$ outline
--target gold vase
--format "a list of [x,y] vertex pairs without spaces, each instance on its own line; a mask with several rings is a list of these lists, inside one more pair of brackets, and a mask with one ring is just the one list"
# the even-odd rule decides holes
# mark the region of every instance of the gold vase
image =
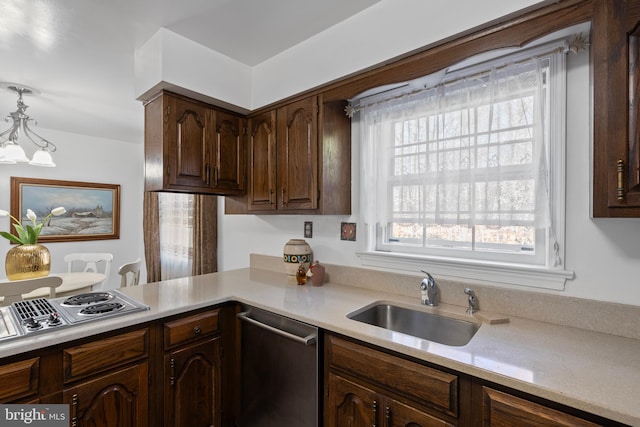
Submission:
[[19,280],[40,277],[49,275],[51,258],[49,250],[45,246],[38,244],[26,244],[16,246],[12,248],[7,252],[5,264],[6,275],[9,280]]

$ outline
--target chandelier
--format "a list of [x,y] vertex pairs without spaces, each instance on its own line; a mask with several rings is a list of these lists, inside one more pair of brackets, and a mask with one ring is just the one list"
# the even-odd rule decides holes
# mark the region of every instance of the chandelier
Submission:
[[[38,124],[26,114],[27,105],[23,101],[23,94],[40,94],[37,90],[20,85],[9,83],[0,83],[0,86],[18,93],[17,110],[9,114],[4,120],[8,122],[12,121],[11,127],[0,134],[0,163],[5,164],[27,163],[38,166],[55,167],[51,154],[56,150],[56,146],[47,140],[41,137],[28,127],[31,120]],[[39,148],[34,154],[31,160],[27,157],[23,148],[19,145],[18,140],[23,135],[22,141],[28,139]]]

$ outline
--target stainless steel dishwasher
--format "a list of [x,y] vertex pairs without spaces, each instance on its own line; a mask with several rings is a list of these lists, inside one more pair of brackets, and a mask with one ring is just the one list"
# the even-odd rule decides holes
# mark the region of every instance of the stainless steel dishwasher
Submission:
[[310,325],[253,307],[244,307],[244,311],[237,315],[242,320],[241,337],[241,402],[240,427],[316,427],[320,425],[319,398],[318,329]]

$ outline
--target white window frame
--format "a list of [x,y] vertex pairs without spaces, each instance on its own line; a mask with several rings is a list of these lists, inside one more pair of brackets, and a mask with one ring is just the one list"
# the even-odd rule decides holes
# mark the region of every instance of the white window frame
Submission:
[[[564,290],[566,281],[574,277],[574,273],[564,268],[565,237],[566,137],[566,63],[564,56],[552,55],[551,60],[554,71],[549,82],[550,104],[557,109],[551,112],[549,117],[558,117],[557,111],[561,112],[562,120],[551,120],[549,130],[550,136],[548,164],[550,179],[551,219],[555,233],[556,248],[548,248],[544,256],[546,261],[537,265],[508,262],[508,257],[495,259],[479,259],[457,258],[436,254],[425,255],[412,253],[392,252],[376,249],[376,243],[381,235],[375,225],[365,224],[361,216],[360,221],[364,226],[364,247],[357,254],[363,265],[390,270],[399,270],[415,273],[426,270],[435,275],[452,280],[462,280],[469,283],[512,285],[557,290]],[[558,41],[508,55],[507,61],[516,61],[549,52],[553,45],[566,51],[567,45],[565,41]],[[457,69],[452,72],[451,78],[456,78],[456,74],[469,74],[487,67],[485,63]],[[359,125],[355,119],[352,134],[359,136]],[[554,265],[553,260],[556,254],[563,262],[559,265]],[[374,102],[382,97],[374,96],[368,100]],[[399,92],[402,88],[391,91]],[[384,96],[389,96],[388,90]]]

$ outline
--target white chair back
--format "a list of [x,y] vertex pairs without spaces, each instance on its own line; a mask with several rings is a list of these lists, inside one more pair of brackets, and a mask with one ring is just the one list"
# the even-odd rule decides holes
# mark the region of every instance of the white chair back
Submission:
[[[68,272],[76,271],[101,273],[105,275],[105,281],[97,285],[94,285],[94,290],[101,289],[108,280],[109,279],[110,267],[113,260],[113,255],[110,253],[71,253],[64,256],[64,261],[68,263]],[[101,271],[97,265],[103,265],[103,270]],[[76,270],[76,268],[80,268],[80,270]]]
[[[135,286],[139,284],[141,259],[139,258],[133,262],[124,264],[119,268],[118,273],[121,277],[121,287],[131,286]],[[128,278],[131,277],[131,280]]]
[[45,276],[37,278],[11,281],[0,283],[0,296],[5,297],[1,305],[10,305],[11,303],[23,300],[22,294],[27,294],[37,289],[48,287],[50,288],[50,296],[55,297],[55,289],[62,284],[62,278],[55,276]]

